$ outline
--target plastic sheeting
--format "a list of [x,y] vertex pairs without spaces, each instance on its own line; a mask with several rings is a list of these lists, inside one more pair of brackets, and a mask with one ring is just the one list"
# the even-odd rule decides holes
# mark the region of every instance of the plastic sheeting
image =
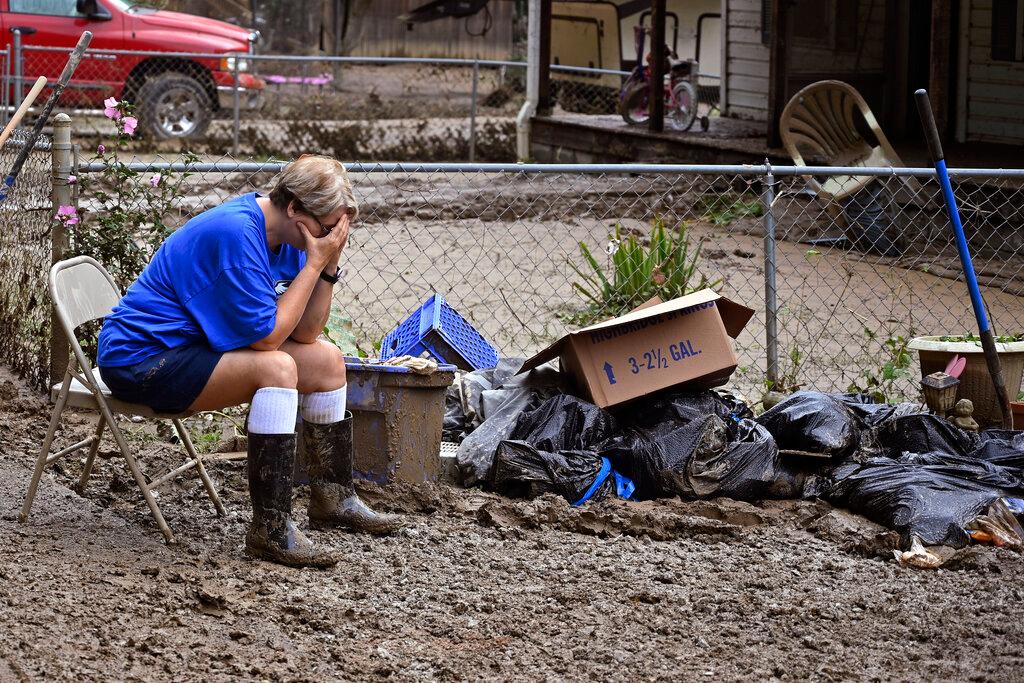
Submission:
[[897,460],[881,457],[871,458],[863,463],[849,463],[838,466],[832,475],[833,482],[826,490],[825,497],[834,504],[844,506],[900,533],[905,548],[910,545],[912,537],[918,537],[927,545],[945,545],[957,548],[965,546],[970,540],[966,528],[993,503],[1005,495],[1002,491],[985,483],[972,480],[970,470],[959,470],[950,462],[931,464],[915,461],[913,455]]
[[861,420],[849,406],[835,396],[811,391],[800,391],[785,399],[757,418],[757,422],[773,436],[779,448],[830,455],[835,458],[844,458],[853,454],[860,443]]
[[633,493],[632,481],[612,469],[610,461],[591,451],[562,450],[556,453],[542,451],[522,441],[509,440],[501,443],[497,450],[492,485],[495,490],[511,497],[531,498],[547,493],[557,493],[576,506],[591,500],[600,500],[615,495],[628,499]]
[[451,392],[457,395],[462,417],[454,408],[446,414],[446,423],[454,425],[461,423],[464,435],[456,453],[456,459],[465,485],[472,486],[489,480],[498,444],[509,437],[521,415],[540,406],[546,398],[563,393],[562,378],[553,366],[545,365],[522,375],[515,375],[522,363],[522,359],[503,359],[495,369],[469,373],[460,377]]

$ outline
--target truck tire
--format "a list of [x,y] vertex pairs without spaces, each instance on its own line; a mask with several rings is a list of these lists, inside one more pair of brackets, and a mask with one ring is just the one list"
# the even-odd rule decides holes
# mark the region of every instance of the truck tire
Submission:
[[194,77],[178,72],[168,71],[146,80],[139,91],[139,118],[146,131],[157,140],[180,139],[194,139],[204,135],[213,115],[211,99],[206,89]]

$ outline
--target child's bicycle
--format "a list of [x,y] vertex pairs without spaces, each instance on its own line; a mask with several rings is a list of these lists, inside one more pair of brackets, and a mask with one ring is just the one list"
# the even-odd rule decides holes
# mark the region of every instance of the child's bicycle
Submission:
[[[666,69],[667,77],[664,86],[664,97],[667,120],[673,129],[683,131],[689,130],[697,117],[698,99],[697,79],[698,75],[698,64],[694,59],[681,60],[666,47],[667,58]],[[644,124],[649,118],[650,85],[652,76],[651,62],[653,55],[648,55],[646,62],[643,58],[645,38],[649,30],[637,25],[634,29],[635,42],[637,49],[637,61],[633,71],[627,78],[620,92],[619,113],[628,124]],[[702,128],[707,131],[706,117],[702,117]]]

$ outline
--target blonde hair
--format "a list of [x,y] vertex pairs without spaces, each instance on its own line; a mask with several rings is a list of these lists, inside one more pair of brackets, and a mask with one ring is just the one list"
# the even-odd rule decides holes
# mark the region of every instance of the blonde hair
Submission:
[[343,207],[353,221],[358,215],[358,206],[344,165],[335,159],[316,155],[303,155],[287,166],[274,178],[272,190],[269,197],[274,205],[283,211],[294,201],[296,210],[320,218],[327,216]]

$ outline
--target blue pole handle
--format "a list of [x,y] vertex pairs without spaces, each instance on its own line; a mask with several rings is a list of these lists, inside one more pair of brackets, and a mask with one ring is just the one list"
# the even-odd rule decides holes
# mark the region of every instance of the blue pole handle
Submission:
[[951,222],[955,233],[958,252],[963,268],[980,334],[990,331],[990,325],[984,305],[961,219],[944,159],[940,159],[934,163],[936,171]]

